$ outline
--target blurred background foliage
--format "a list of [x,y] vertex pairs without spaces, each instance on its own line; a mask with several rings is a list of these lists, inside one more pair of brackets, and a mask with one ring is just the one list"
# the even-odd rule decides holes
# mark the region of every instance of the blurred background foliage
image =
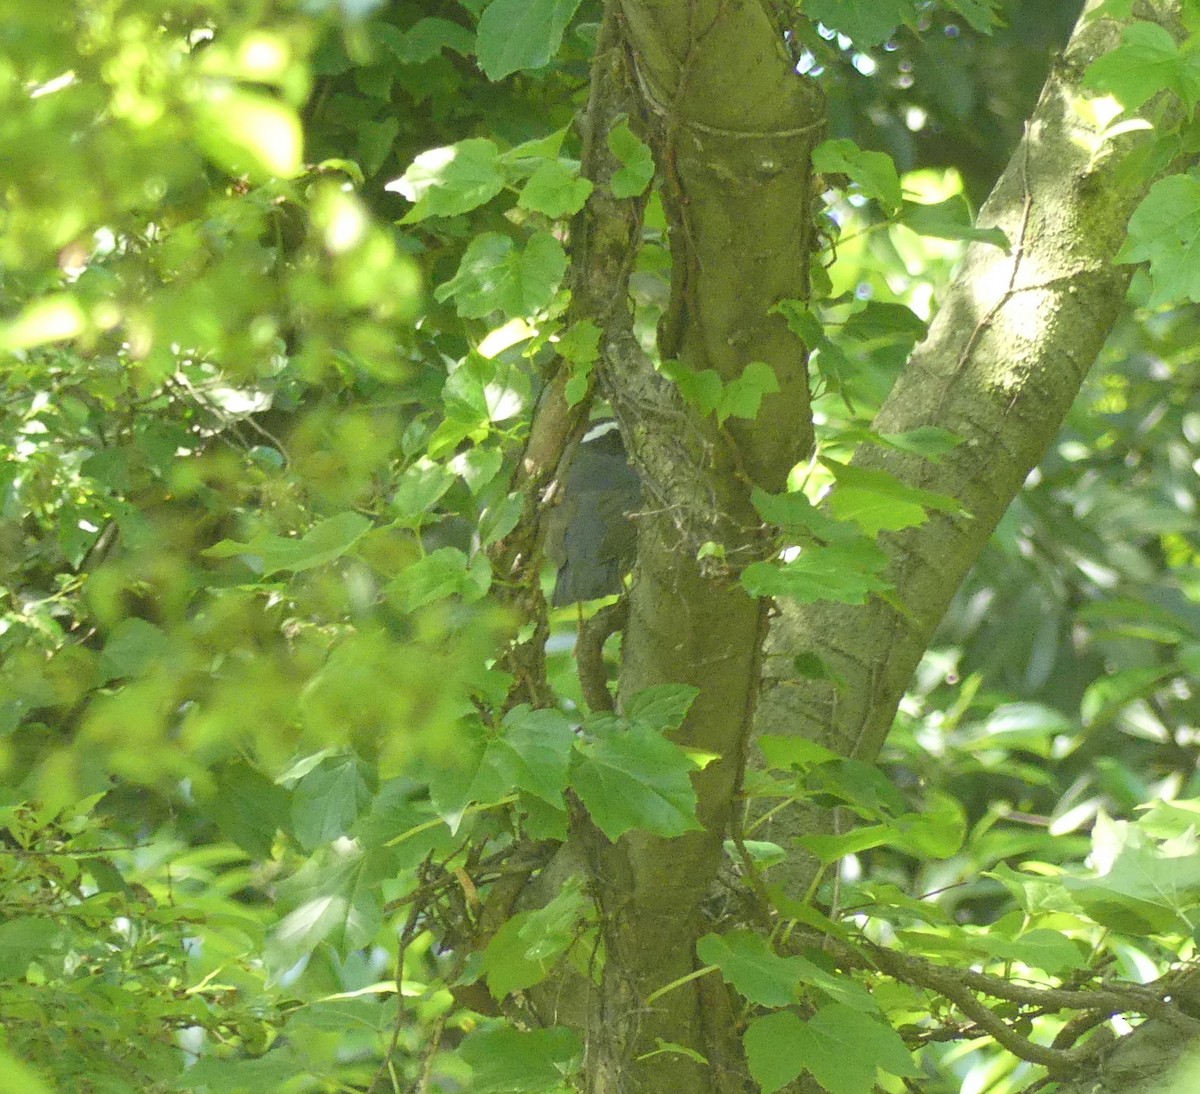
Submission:
[[[512,818],[465,804],[460,768],[508,685],[493,658],[518,624],[493,606],[485,549],[516,519],[506,485],[566,304],[552,277],[526,313],[472,309],[444,293],[472,239],[561,233],[562,217],[520,201],[526,181],[548,163],[570,180],[600,4],[584,0],[552,63],[492,85],[477,72],[471,49],[484,1],[268,0],[258,3],[42,0],[7,11],[0,33],[0,1008],[7,1018],[0,1046],[65,1091],[402,1089],[424,1076],[434,1090],[464,1089],[479,1017],[456,1007],[448,986],[465,973],[452,941],[406,919],[406,897],[432,884],[448,903],[473,899],[445,882],[476,848],[504,847]],[[1138,287],[1064,429],[956,599],[904,705],[886,760],[896,783],[915,799],[953,798],[970,834],[958,853],[939,859],[887,846],[849,857],[835,901],[893,942],[908,924],[985,929],[1036,905],[1011,868],[1033,859],[1043,874],[1137,841],[1123,824],[1156,799],[1200,797],[1195,768],[1200,648],[1198,323],[1195,308],[1147,310]],[[982,199],[1005,162],[1081,3],[1004,0],[1001,27],[987,37],[930,3],[921,27],[864,52],[832,31],[807,28],[808,66],[829,95],[830,133],[891,154],[917,200]],[[829,290],[820,312],[836,348],[816,361],[821,445],[835,454],[854,445],[933,308],[962,246],[883,224],[864,202],[830,189],[826,223]],[[505,177],[485,204],[416,221],[397,181],[422,152],[474,137],[492,142]],[[984,1041],[929,1046],[921,1088],[929,1094],[1019,1090],[1032,1071]],[[1173,955],[1174,920],[1152,938],[1053,909],[1047,924],[1144,980]],[[664,224],[652,212],[634,286],[643,330],[651,330],[666,297]],[[570,656],[573,610],[555,615],[550,669],[567,710],[579,699]],[[867,321],[889,303],[911,307],[917,322]],[[892,1009],[929,1012],[915,992]],[[1162,819],[1145,838],[1182,834]]]

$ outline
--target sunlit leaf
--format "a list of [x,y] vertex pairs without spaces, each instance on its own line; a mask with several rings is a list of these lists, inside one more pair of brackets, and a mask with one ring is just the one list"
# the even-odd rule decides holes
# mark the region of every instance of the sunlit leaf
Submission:
[[219,86],[196,105],[198,140],[215,163],[235,175],[247,174],[253,181],[264,182],[272,178],[289,178],[297,174],[302,167],[303,137],[298,117],[292,108],[277,100],[261,94]]
[[494,142],[481,138],[473,138],[447,146],[430,150],[419,154],[403,176],[386,184],[385,189],[397,192],[415,205],[403,218],[403,223],[415,223],[432,216],[449,217],[470,211],[495,197],[503,187],[505,179],[498,162],[498,149]]
[[565,30],[581,0],[492,0],[480,18],[476,50],[480,65],[489,80],[498,81],[520,70],[540,68],[548,63],[558,51]]

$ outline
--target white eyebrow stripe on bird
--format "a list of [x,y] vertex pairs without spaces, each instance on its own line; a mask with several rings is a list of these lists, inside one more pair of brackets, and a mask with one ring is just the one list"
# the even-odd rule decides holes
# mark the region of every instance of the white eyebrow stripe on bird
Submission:
[[581,443],[586,444],[594,441],[618,428],[618,422],[614,419],[599,422],[587,431],[582,438]]

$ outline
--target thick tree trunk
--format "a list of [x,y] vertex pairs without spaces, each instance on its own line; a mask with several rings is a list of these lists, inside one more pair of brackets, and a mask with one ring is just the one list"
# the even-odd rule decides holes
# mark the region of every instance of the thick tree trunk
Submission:
[[[647,1005],[652,992],[696,970],[695,940],[705,929],[700,911],[720,864],[755,705],[767,606],[746,594],[736,580],[741,566],[765,551],[749,496],[752,485],[776,491],[812,444],[805,357],[783,320],[768,311],[780,299],[806,296],[808,251],[812,234],[810,156],[824,117],[817,88],[797,75],[782,33],[763,3],[620,1],[609,6],[609,29],[619,28],[620,52],[610,52],[598,74],[613,83],[632,82],[640,109],[628,111],[655,153],[663,199],[672,227],[672,301],[660,327],[661,355],[693,370],[714,369],[728,383],[753,361],[771,365],[780,390],[765,397],[758,420],[719,427],[683,402],[676,387],[662,379],[633,337],[623,289],[606,276],[594,289],[608,292],[601,385],[618,416],[642,476],[646,511],[639,517],[639,556],[624,639],[620,694],[624,698],[657,683],[690,683],[700,692],[677,739],[720,757],[695,777],[702,831],[672,841],[633,833],[613,845],[581,822],[572,836],[588,861],[604,916],[605,964],[587,1036],[589,1091],[744,1091],[738,1038],[722,986],[711,977],[685,984]],[[602,194],[590,207],[586,238],[601,238],[608,199]],[[647,1056],[660,1040],[686,1046],[705,1055],[707,1067],[675,1051]],[[593,117],[592,156],[603,160],[601,128],[612,121]],[[708,541],[721,545],[725,560],[696,561]],[[590,250],[600,268],[606,256]]]

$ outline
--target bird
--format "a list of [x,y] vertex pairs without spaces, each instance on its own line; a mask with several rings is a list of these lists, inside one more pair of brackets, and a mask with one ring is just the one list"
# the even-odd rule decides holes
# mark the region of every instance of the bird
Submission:
[[641,502],[641,483],[636,471],[630,465],[616,420],[598,421],[581,439],[564,478],[560,503],[552,508],[548,518],[545,550],[547,558],[558,568],[551,604],[558,607],[618,594],[623,591],[623,580],[636,558],[636,526],[631,517]]

